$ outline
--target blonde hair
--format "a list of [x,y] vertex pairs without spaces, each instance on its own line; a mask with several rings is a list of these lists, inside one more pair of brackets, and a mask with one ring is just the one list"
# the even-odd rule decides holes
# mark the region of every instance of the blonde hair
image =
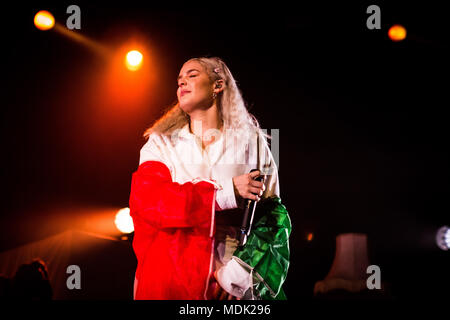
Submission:
[[[224,129],[254,130],[267,139],[271,137],[262,131],[256,118],[248,112],[246,106],[236,82],[229,69],[223,61],[223,60],[217,57],[201,57],[199,58],[193,58],[187,61],[197,61],[203,66],[209,77],[212,82],[219,80],[224,80],[224,89],[217,97],[217,105],[219,110],[219,114],[224,125]],[[153,132],[170,136],[174,130],[181,128],[190,121],[189,115],[180,108],[178,102],[167,110],[164,115],[160,118],[149,128],[144,132],[144,137],[148,138]]]

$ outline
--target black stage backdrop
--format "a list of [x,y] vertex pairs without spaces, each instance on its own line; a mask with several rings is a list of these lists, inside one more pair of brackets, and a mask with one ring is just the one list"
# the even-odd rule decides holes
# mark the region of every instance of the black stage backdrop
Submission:
[[[381,30],[369,30],[366,26],[368,2],[349,4],[320,4],[257,2],[249,4],[225,2],[192,5],[187,3],[156,4],[131,2],[79,2],[82,26],[77,32],[102,45],[113,48],[136,38],[149,48],[147,58],[151,63],[151,81],[144,91],[135,91],[136,82],[117,101],[114,96],[123,86],[105,92],[103,85],[110,63],[85,45],[53,31],[38,31],[32,23],[35,12],[42,9],[50,10],[59,22],[65,26],[68,2],[17,4],[5,9],[3,35],[1,131],[2,206],[0,218],[0,250],[4,251],[57,234],[69,228],[74,210],[59,210],[58,217],[65,216],[65,223],[50,225],[55,216],[46,213],[47,208],[93,207],[121,208],[128,205],[131,174],[137,167],[143,132],[175,99],[176,77],[184,61],[195,56],[220,56],[227,62],[241,89],[250,111],[258,118],[263,129],[279,129],[279,175],[282,200],[290,213],[293,226],[291,245],[292,262],[285,287],[288,299],[311,298],[315,282],[325,278],[333,262],[336,235],[349,232],[368,234],[370,262],[381,266],[382,280],[391,284],[393,297],[439,296],[448,285],[449,255],[435,246],[433,237],[439,227],[449,223],[449,168],[447,100],[449,47],[446,14],[440,4],[400,2],[396,4],[381,2]],[[404,25],[409,33],[403,42],[392,42],[387,36],[387,29],[396,22]],[[308,233],[313,233],[313,241],[307,241]]]

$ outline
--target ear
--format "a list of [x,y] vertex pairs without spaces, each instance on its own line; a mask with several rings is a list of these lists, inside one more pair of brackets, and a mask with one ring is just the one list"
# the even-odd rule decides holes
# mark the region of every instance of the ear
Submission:
[[225,84],[223,79],[219,79],[214,82],[214,93],[218,94],[224,90]]

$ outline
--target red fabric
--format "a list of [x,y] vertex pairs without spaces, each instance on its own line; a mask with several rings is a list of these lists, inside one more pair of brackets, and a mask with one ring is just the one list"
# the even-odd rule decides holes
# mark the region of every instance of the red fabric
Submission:
[[213,277],[210,273],[214,229],[210,230],[214,223],[213,201],[215,201],[215,188],[213,184],[202,181],[195,184],[189,182],[182,185],[172,181],[169,169],[163,163],[156,161],[148,161],[141,164],[132,177],[131,191],[129,204],[135,230],[133,246],[138,261],[136,276],[138,282],[135,299],[155,300],[159,299],[176,300],[192,300],[203,299],[208,279]]

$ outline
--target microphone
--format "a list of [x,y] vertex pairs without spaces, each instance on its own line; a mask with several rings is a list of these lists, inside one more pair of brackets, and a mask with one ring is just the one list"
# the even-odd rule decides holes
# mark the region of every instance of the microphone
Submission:
[[[249,199],[247,199],[246,205],[244,211],[243,219],[242,224],[240,229],[239,242],[239,247],[243,247],[246,243],[248,237],[250,233],[257,201]],[[253,179],[259,181],[264,182],[264,177],[265,176],[261,175]],[[257,169],[251,169],[250,173],[259,170]]]

